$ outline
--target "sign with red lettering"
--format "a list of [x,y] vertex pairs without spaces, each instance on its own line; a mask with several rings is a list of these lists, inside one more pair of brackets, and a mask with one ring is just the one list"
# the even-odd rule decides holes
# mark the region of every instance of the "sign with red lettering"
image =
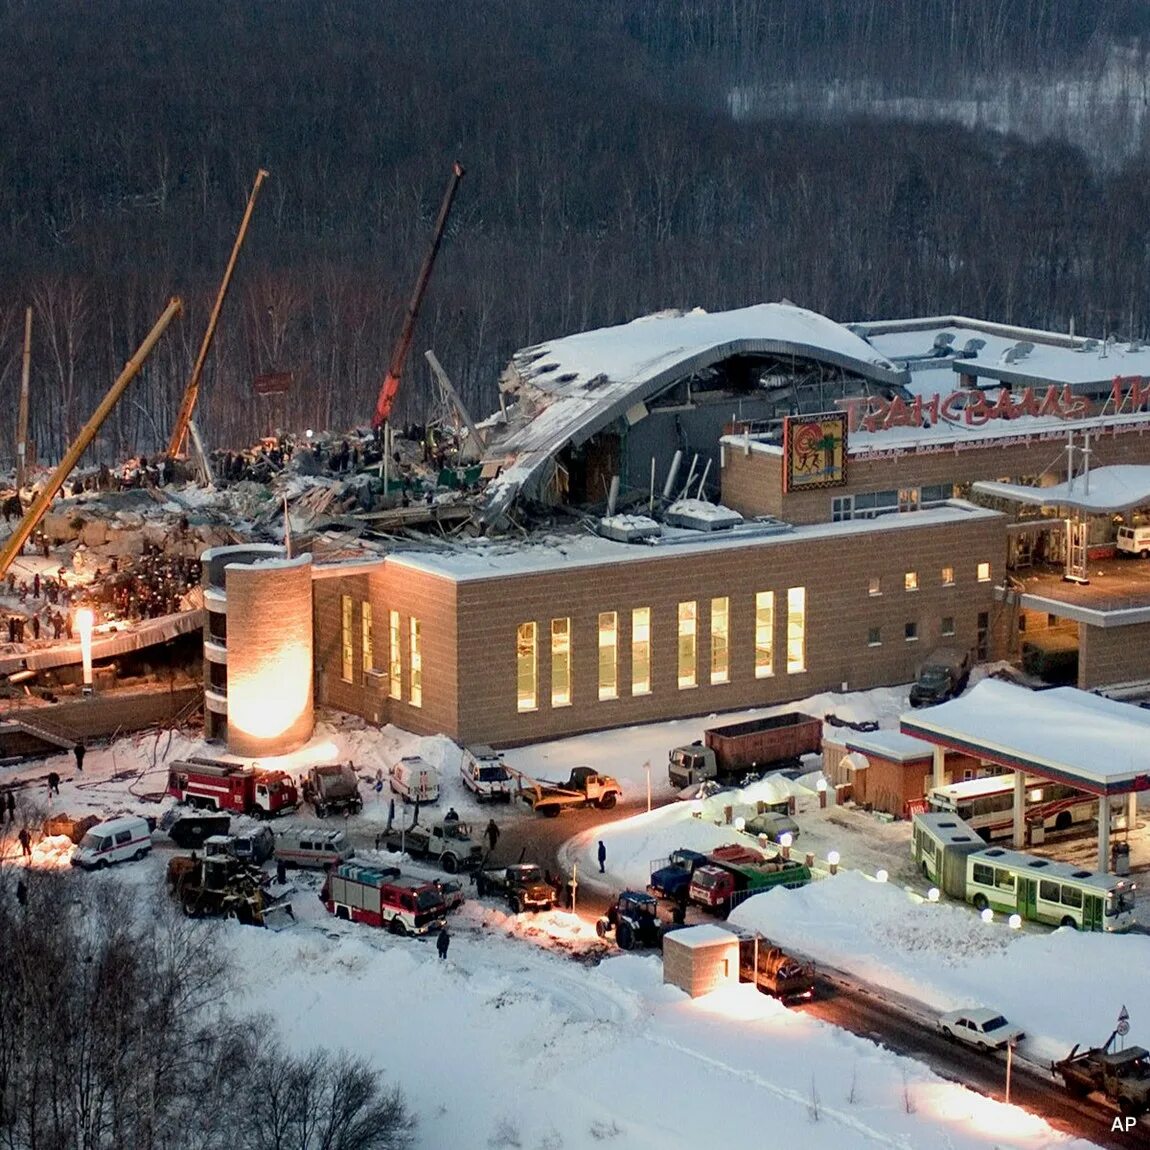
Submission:
[[784,475],[784,493],[841,486],[846,483],[846,465],[847,413],[840,412],[808,416],[793,416],[785,418],[783,431]]
[[276,395],[286,393],[290,388],[294,379],[293,372],[280,372],[257,375],[253,380],[253,390],[256,395]]

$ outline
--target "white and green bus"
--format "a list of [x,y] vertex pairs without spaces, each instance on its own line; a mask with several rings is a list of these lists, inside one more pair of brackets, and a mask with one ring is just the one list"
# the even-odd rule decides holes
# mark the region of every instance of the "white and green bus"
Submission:
[[926,877],[934,882],[949,896],[967,901],[981,911],[988,908],[1004,914],[1019,914],[1023,919],[1086,930],[1120,932],[1132,927],[1136,885],[1129,879],[1110,874],[1091,872],[1071,864],[997,847],[984,847],[975,830],[956,817],[935,812],[913,816],[912,855]]
[[[1013,829],[1014,774],[988,776],[931,788],[927,794],[927,806],[930,811],[957,816],[970,826],[985,840],[1012,836]],[[1065,784],[1042,780],[1027,780],[1025,819],[1029,824],[1041,821],[1046,830],[1063,831],[1080,822],[1094,819],[1098,798]]]
[[1128,930],[1133,924],[1135,883],[1112,874],[1092,872],[1073,865],[1002,848],[989,848],[966,856],[966,899],[980,910],[988,908],[1005,913],[1018,913],[1023,919],[1082,929],[1112,932]]

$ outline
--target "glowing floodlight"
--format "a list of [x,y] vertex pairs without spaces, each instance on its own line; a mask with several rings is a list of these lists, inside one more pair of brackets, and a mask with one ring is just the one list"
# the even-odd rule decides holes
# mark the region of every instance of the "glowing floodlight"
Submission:
[[989,923],[993,922],[994,916],[994,911],[988,907],[983,909],[980,916],[983,922]]
[[879,869],[876,873],[876,880],[881,883],[884,883],[888,881],[888,872],[884,869]]
[[94,614],[92,610],[87,608],[80,608],[75,612],[74,623],[80,637],[82,661],[83,685],[82,692],[85,696],[92,694],[92,639],[94,623]]
[[928,892],[927,897],[930,902],[935,903],[939,902],[940,898],[940,890],[936,887],[931,887]]
[[828,851],[827,859],[829,866],[830,875],[836,875],[840,861],[840,853],[836,850]]
[[1011,915],[1008,921],[1011,929],[1020,929],[1022,922],[1022,917],[1016,913]]

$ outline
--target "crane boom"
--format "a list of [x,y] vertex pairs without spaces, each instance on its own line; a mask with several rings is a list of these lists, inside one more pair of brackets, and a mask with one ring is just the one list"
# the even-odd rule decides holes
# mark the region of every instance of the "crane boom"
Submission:
[[377,430],[388,421],[397,394],[404,365],[411,345],[415,324],[437,255],[456,193],[465,170],[457,160],[453,165],[451,177],[436,222],[431,244],[423,263],[411,298],[408,305],[400,335],[393,350],[386,376],[382,384],[372,422],[373,429]]
[[265,169],[259,169],[220,286],[196,362],[186,387],[181,406],[171,433],[167,454],[173,458],[178,455],[183,445],[198,395],[199,385],[206,359],[210,350],[224,302],[262,183],[269,174]]
[[172,320],[182,309],[182,300],[173,298],[134,355],[129,359],[120,375],[68,449],[63,458],[0,552],[0,576],[4,575],[38,524],[66,479],[96,435],[105,420]]

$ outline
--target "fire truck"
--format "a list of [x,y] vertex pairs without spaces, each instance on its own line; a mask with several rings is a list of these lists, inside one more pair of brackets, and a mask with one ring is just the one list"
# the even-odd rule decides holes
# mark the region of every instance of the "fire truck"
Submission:
[[337,864],[327,875],[320,897],[329,912],[340,918],[388,929],[397,935],[422,934],[437,930],[443,925],[446,909],[443,893],[436,884],[420,879],[404,876],[394,867],[368,867],[352,861]]
[[201,808],[219,811],[226,810],[262,818],[289,812],[298,805],[298,790],[292,778],[284,772],[208,759],[193,758],[188,760],[175,760],[170,764],[167,792],[180,802]]

